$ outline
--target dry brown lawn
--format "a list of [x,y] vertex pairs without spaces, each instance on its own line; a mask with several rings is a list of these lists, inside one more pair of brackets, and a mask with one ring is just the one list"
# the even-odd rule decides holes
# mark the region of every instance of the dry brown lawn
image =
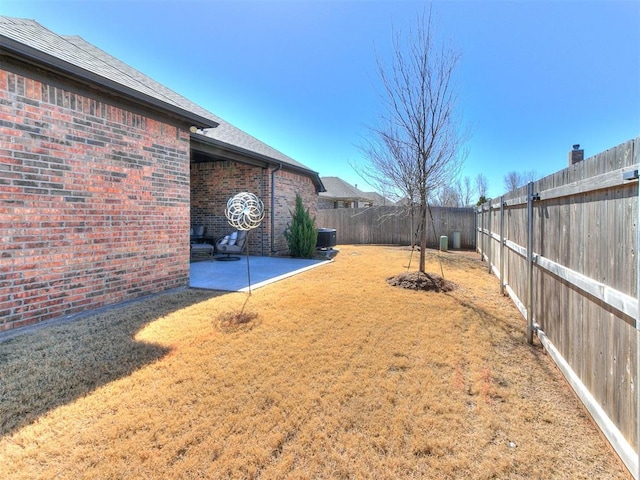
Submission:
[[[388,285],[386,279],[407,269],[408,249],[379,246],[343,246],[335,262],[246,294],[224,294],[191,290],[157,296],[61,325],[50,327],[0,343],[0,478],[137,478],[384,479],[407,478],[446,479],[620,479],[629,477],[544,351],[526,344],[524,322],[510,300],[498,294],[498,283],[472,253],[442,254],[445,277],[459,286],[449,293],[411,291]],[[429,271],[440,272],[434,252],[429,252]],[[250,313],[234,325],[232,313]]]

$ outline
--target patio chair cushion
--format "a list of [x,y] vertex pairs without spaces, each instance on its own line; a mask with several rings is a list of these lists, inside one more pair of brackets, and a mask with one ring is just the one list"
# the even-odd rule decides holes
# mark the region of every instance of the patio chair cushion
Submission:
[[[215,247],[218,252],[227,254],[234,253],[242,253],[246,240],[247,235],[247,231],[236,231],[231,234],[221,238],[216,242]],[[227,240],[225,243],[225,237]]]

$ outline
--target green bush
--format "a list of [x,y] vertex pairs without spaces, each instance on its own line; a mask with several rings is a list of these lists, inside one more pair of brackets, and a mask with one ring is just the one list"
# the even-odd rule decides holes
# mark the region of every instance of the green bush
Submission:
[[315,251],[317,239],[317,230],[315,226],[315,218],[311,217],[308,209],[305,209],[300,195],[296,193],[296,199],[295,210],[291,212],[292,220],[287,226],[285,230],[284,235],[287,241],[290,253],[294,257],[307,258],[311,258]]

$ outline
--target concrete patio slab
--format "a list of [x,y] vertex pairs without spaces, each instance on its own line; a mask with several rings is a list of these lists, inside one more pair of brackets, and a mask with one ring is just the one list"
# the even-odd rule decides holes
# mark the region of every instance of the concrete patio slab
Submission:
[[256,289],[277,281],[329,263],[332,260],[316,260],[275,257],[249,256],[249,269],[247,265],[247,257],[243,254],[238,261],[221,261],[213,260],[193,262],[190,267],[190,287],[215,290],[243,292]]

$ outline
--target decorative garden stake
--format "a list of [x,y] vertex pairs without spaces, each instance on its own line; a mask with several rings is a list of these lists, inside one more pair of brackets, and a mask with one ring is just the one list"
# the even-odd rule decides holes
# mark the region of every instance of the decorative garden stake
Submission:
[[249,231],[258,227],[261,223],[264,217],[264,204],[255,194],[247,192],[241,192],[229,199],[225,211],[225,215],[230,225],[238,230],[247,231],[246,247],[247,269],[249,287],[249,294],[251,294],[251,287],[249,261]]

